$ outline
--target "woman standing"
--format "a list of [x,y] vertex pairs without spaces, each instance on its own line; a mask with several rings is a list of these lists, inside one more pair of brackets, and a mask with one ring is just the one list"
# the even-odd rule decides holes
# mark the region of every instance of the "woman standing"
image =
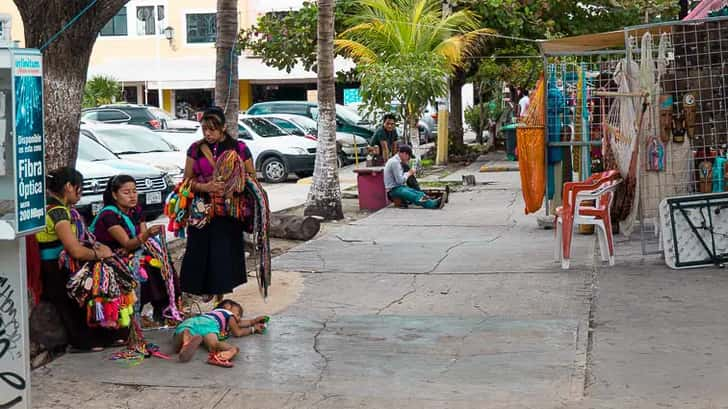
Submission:
[[[217,215],[200,228],[191,226],[187,229],[187,238],[186,249],[181,268],[181,283],[182,291],[193,294],[209,296],[216,295],[220,298],[224,294],[232,292],[235,287],[247,282],[244,254],[243,222],[237,218],[221,215]],[[216,161],[226,151],[235,151],[245,165],[245,170],[249,177],[254,177],[255,173],[250,152],[246,145],[241,141],[233,139],[226,131],[224,111],[216,106],[205,111],[200,123],[205,138],[192,144],[188,150],[184,177],[191,180],[191,190],[208,205],[212,205],[212,195],[222,195],[226,180],[212,180]]]
[[[135,179],[128,175],[118,175],[109,180],[107,187],[103,194],[104,206],[91,224],[91,228],[98,241],[109,246],[112,250],[133,253],[142,247],[149,238],[161,232],[161,226],[157,225],[148,228],[142,219],[141,210],[138,204],[138,197]],[[170,302],[165,283],[158,269],[150,266],[145,267],[148,277],[147,281],[142,283],[141,288],[140,306],[151,303],[153,307],[153,319],[160,324],[164,321],[163,312]]]
[[97,243],[88,248],[82,244],[85,234],[84,222],[73,206],[80,200],[83,180],[82,175],[73,168],[63,167],[50,172],[47,177],[48,194],[47,199],[46,225],[44,230],[36,234],[41,256],[41,265],[42,287],[41,299],[54,305],[61,321],[67,332],[70,345],[78,350],[101,350],[105,346],[112,345],[114,332],[101,328],[89,328],[86,322],[86,307],[81,307],[67,295],[66,285],[72,272],[58,261],[64,249],[69,257],[77,261],[93,261],[112,256],[110,248],[105,245]]

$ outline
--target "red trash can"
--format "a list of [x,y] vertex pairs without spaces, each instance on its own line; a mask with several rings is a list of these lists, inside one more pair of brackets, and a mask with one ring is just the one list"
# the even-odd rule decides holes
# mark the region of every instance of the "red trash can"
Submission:
[[384,185],[383,174],[384,167],[361,167],[353,170],[357,173],[357,181],[359,205],[360,209],[365,210],[371,210],[375,211],[387,206],[389,202]]

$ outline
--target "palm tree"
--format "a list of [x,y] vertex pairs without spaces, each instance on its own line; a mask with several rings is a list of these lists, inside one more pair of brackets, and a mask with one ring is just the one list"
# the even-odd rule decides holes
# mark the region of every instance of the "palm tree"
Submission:
[[84,108],[93,107],[100,105],[113,103],[122,98],[122,87],[114,78],[105,76],[95,76],[87,81],[84,88],[83,105]]
[[[445,17],[442,12],[442,3],[438,0],[361,0],[356,15],[352,20],[352,27],[342,33],[335,43],[340,51],[356,59],[365,75],[369,72],[379,79],[371,84],[374,86],[381,81],[382,73],[400,65],[400,75],[410,78],[426,77],[424,69],[431,69],[430,74],[439,70],[448,75],[463,64],[464,59],[484,34],[493,33],[491,29],[481,29],[477,16],[469,10],[458,11]],[[399,81],[403,89],[395,90],[394,99],[399,99],[411,135],[415,135],[417,119],[428,102],[444,94],[447,89],[447,78],[443,76],[418,86],[422,92],[407,92],[413,85]],[[425,68],[424,63],[431,66]]]
[[238,19],[237,0],[217,0],[216,29],[216,71],[215,104],[225,110],[227,130],[234,139],[238,137],[239,94],[238,55],[235,47],[238,33]]
[[343,218],[337,161],[336,144],[336,124],[335,101],[334,72],[334,12],[335,0],[318,0],[318,51],[317,55],[318,79],[317,83],[318,95],[318,144],[312,185],[308,195],[306,206],[304,214],[318,216],[331,220],[337,220]]

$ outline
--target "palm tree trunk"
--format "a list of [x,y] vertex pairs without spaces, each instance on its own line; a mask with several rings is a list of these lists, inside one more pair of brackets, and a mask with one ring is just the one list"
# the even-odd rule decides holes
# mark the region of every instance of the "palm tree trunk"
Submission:
[[458,69],[450,80],[449,82],[450,90],[450,113],[448,120],[449,136],[453,144],[454,151],[458,152],[462,150],[464,146],[464,135],[462,119],[462,88],[466,79],[464,70]]
[[239,94],[238,55],[235,48],[238,32],[238,19],[237,0],[218,0],[216,20],[217,27],[216,50],[216,71],[215,104],[225,110],[227,131],[232,137],[237,138],[238,134]]
[[[43,50],[44,90],[44,124],[46,169],[51,170],[61,166],[74,166],[77,154],[82,100],[88,65],[92,49],[100,30],[121,8],[129,0],[100,0]],[[69,21],[88,5],[88,0],[14,0],[24,24],[25,45],[30,48],[40,48]]]
[[334,60],[333,42],[334,38],[334,12],[335,0],[318,0],[318,53],[317,57],[318,77],[318,144],[312,185],[308,195],[304,215],[319,216],[329,220],[343,219],[343,214],[337,162],[336,143],[336,115],[335,111]]

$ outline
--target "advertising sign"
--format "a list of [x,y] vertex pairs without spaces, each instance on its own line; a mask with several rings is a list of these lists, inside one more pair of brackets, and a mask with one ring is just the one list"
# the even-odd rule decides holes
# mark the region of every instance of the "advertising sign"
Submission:
[[13,51],[13,88],[15,104],[14,115],[15,182],[16,186],[16,216],[17,224],[16,231],[18,235],[35,231],[45,225],[45,175],[44,152],[42,56],[35,50],[19,50]]

